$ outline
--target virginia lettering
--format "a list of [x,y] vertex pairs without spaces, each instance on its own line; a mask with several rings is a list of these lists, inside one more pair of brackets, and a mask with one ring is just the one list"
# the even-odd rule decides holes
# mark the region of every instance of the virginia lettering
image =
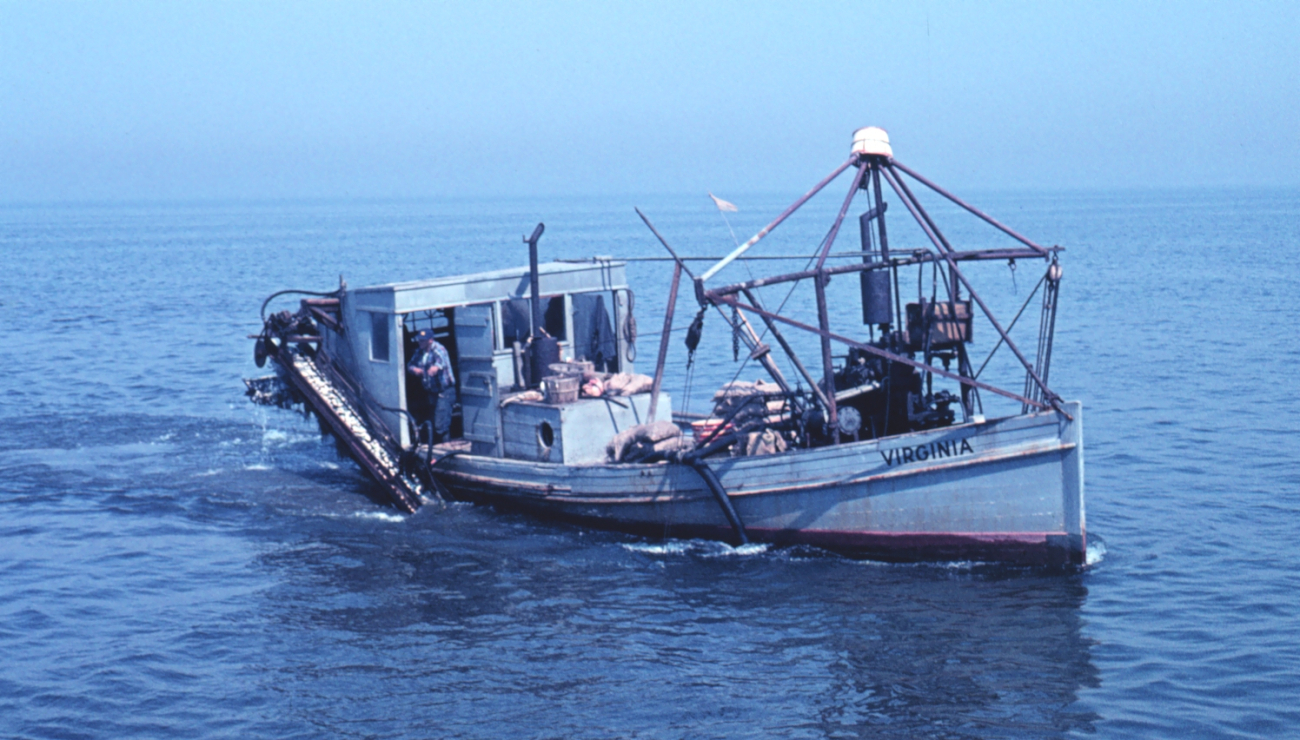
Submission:
[[912,447],[906,447],[879,451],[888,466],[968,454],[973,454],[974,451],[967,438],[958,440],[938,441]]

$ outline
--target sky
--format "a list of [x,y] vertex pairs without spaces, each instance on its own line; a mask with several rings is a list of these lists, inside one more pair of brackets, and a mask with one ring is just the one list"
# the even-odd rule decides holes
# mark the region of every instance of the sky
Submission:
[[1288,2],[754,2],[256,2],[0,2],[0,203],[291,198],[393,198],[678,193],[801,192],[847,158],[852,130],[871,124],[888,129],[897,159],[947,185],[969,188],[1300,186],[1300,3]]

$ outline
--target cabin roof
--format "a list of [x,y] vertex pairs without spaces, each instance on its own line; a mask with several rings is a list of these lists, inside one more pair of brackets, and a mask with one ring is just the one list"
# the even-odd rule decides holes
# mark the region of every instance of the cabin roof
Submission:
[[[484,272],[368,286],[348,290],[359,307],[399,313],[529,297],[529,268],[524,266]],[[590,261],[538,263],[540,292],[546,295],[626,288],[625,262],[593,257]]]

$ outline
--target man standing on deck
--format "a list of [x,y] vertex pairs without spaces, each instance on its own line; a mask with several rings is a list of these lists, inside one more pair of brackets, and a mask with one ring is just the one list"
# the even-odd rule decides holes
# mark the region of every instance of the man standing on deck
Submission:
[[439,342],[435,341],[433,331],[427,328],[417,333],[419,348],[407,366],[409,372],[419,377],[426,392],[433,423],[433,439],[429,442],[436,443],[446,440],[450,428],[455,397],[455,379],[448,352]]

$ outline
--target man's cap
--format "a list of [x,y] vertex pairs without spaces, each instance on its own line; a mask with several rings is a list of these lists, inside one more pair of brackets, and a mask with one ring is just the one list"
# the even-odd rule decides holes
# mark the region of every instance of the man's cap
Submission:
[[434,332],[430,329],[424,329],[419,331],[416,335],[417,341],[421,342],[434,339]]

